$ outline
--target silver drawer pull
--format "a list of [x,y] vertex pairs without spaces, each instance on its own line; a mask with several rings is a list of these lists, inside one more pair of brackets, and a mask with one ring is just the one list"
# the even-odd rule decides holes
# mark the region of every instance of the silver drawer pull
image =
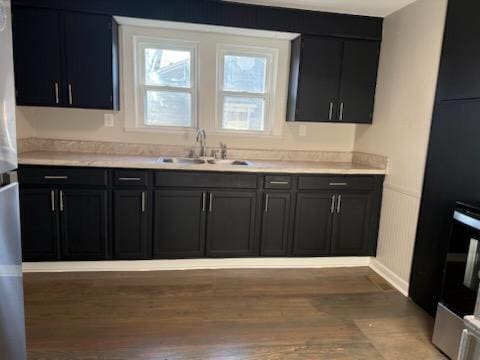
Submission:
[[343,183],[337,182],[339,183],[329,183],[330,186],[348,186],[348,183],[344,182]]
[[64,210],[64,195],[62,190],[59,191],[60,197],[59,202],[60,212],[63,212]]
[[290,183],[286,181],[270,181],[269,183],[273,185],[287,185]]
[[142,178],[134,177],[121,177],[117,179],[120,181],[140,181],[141,179]]
[[341,205],[342,197],[341,195],[338,196],[337,209],[337,213],[340,213],[341,209]]
[[44,179],[47,180],[67,180],[68,178],[68,176],[44,176]]

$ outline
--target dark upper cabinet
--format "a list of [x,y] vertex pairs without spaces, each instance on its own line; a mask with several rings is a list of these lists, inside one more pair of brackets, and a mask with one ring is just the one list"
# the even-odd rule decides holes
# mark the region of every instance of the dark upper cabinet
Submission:
[[445,33],[444,37],[439,80],[437,90],[437,96],[439,100],[470,99],[476,99],[480,98],[480,44],[476,35],[480,32],[480,23],[478,20],[478,16],[480,9],[480,3],[473,0],[456,0],[454,1],[449,1],[447,15]]
[[22,234],[22,244],[23,258],[25,261],[34,260],[56,260],[59,258],[58,233],[58,214],[57,191],[49,189],[23,189],[22,187],[20,194],[21,221],[22,227],[21,236]]
[[261,243],[260,252],[260,256],[287,256],[289,251],[290,236],[289,236],[291,213],[290,209],[291,205],[291,194],[288,192],[280,192],[270,191],[265,193],[264,198],[262,217]]
[[293,245],[293,254],[299,256],[327,256],[330,254],[334,201],[334,195],[330,193],[298,193],[297,198],[296,215]]
[[349,256],[370,255],[368,252],[368,222],[370,213],[370,202],[371,196],[368,194],[356,194],[342,193],[336,197],[335,214],[333,224],[332,244],[331,255],[336,256]]
[[50,106],[119,110],[118,59],[118,26],[111,16],[13,6],[13,33],[16,88],[18,105]]
[[372,123],[377,74],[380,42],[376,41],[360,40],[353,40],[303,35],[292,41],[288,106],[287,115],[287,121],[320,122]]
[[255,225],[256,191],[213,191],[209,193],[207,225],[207,248],[206,252],[207,256],[220,257],[230,257],[254,255],[257,251],[255,249]]
[[61,98],[62,94],[60,88],[62,84],[61,67],[61,60],[60,13],[54,10],[36,9],[20,7],[14,7],[13,28],[16,97],[17,105],[52,106],[60,106],[63,102]]
[[338,115],[338,121],[349,123],[372,123],[374,104],[380,47],[380,43],[372,41],[350,40],[346,40],[344,43],[342,73],[340,83],[340,89]]
[[147,190],[114,190],[113,199],[114,202],[113,207],[113,253],[115,259],[145,259],[151,257],[149,222],[148,214],[150,207]]
[[205,253],[205,228],[206,206],[207,196],[206,192],[195,190],[160,190],[154,192],[154,222],[153,245],[153,256],[156,258],[176,258],[203,257]]
[[117,27],[111,16],[94,15],[81,13],[67,12],[64,16],[64,35],[65,71],[64,92],[67,96],[67,104],[73,107],[82,108],[118,109],[118,73],[116,56],[112,55],[116,49]]
[[336,112],[341,66],[342,42],[336,39],[311,36],[302,36],[293,41],[292,48],[291,68],[289,93],[290,99],[288,112],[289,120],[294,121],[332,121]]
[[104,190],[87,190],[68,189],[59,191],[59,203],[62,256],[66,259],[72,259],[93,260],[106,258],[108,218],[107,209],[107,192]]

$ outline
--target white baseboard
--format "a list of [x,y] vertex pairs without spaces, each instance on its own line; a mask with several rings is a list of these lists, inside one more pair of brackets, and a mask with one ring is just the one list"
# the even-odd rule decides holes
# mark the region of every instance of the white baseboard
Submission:
[[409,289],[409,283],[401,278],[380,262],[376,258],[372,258],[369,267],[381,276],[387,281],[396,289],[405,296],[408,297]]
[[125,261],[89,261],[67,262],[29,262],[23,263],[23,273],[42,272],[83,272],[88,271],[92,272],[97,271],[144,271],[177,270],[218,269],[291,268],[321,268],[344,267],[357,267],[370,266],[371,257],[324,257],[320,258],[265,258],[211,259],[149,260]]

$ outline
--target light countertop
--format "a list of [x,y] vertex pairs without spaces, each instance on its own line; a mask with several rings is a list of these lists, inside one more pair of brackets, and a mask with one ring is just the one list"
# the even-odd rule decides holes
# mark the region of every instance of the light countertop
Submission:
[[159,157],[112,155],[66,152],[25,152],[18,155],[18,161],[20,165],[70,166],[83,167],[125,168],[140,169],[176,170],[193,171],[241,172],[260,173],[284,173],[307,174],[339,174],[352,175],[356,174],[375,175],[383,175],[387,172],[384,168],[374,167],[369,165],[347,162],[330,162],[320,161],[316,162],[296,161],[257,160],[239,159],[248,161],[249,166],[222,164],[197,164],[175,163],[165,163],[161,162]]

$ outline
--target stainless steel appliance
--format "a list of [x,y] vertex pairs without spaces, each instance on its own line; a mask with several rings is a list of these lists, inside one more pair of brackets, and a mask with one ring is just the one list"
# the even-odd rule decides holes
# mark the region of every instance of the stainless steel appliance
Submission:
[[15,109],[13,59],[10,0],[0,0],[0,359],[5,360],[21,360],[26,359],[25,329],[21,253],[19,210],[19,194],[15,171],[17,164],[15,125]]
[[474,314],[479,284],[480,256],[480,206],[457,203],[453,215],[453,224],[444,270],[441,299],[437,309],[433,338],[433,343],[441,350],[452,359],[456,359],[459,351],[460,341],[464,327],[463,317]]

